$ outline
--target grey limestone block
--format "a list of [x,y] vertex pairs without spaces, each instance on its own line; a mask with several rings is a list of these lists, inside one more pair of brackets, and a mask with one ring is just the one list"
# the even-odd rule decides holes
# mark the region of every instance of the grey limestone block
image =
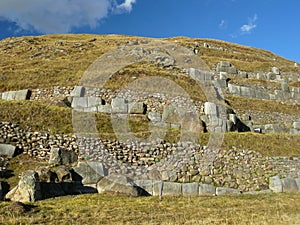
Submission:
[[231,188],[221,187],[217,187],[216,190],[216,195],[221,195],[236,194],[241,194],[241,192],[239,190]]
[[162,196],[177,196],[182,194],[182,185],[181,183],[171,182],[165,182],[163,183]]
[[283,191],[283,185],[281,180],[279,176],[277,174],[276,176],[270,177],[269,180],[269,189],[273,191],[274,192],[278,193]]
[[192,195],[194,196],[199,195],[199,183],[195,182],[191,183],[183,183],[182,186],[182,194],[185,195]]

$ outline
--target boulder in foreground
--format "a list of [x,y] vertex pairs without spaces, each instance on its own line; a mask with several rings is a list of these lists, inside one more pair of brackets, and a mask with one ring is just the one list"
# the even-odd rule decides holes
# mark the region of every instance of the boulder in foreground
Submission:
[[145,190],[137,186],[133,181],[133,180],[123,175],[117,175],[113,174],[105,177],[100,180],[97,184],[97,189],[99,193],[106,193],[104,192],[112,193],[129,196],[136,197],[141,196],[145,196],[149,195]]

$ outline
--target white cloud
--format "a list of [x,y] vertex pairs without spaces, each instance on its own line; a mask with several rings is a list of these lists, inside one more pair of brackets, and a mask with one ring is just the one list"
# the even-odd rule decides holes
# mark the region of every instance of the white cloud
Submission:
[[123,10],[130,12],[131,12],[132,8],[132,5],[137,1],[135,0],[125,0],[125,2],[117,7],[118,9]]
[[116,9],[121,7],[124,12],[130,12],[132,9],[132,5],[136,0],[125,0],[125,2],[117,6],[115,0],[40,0],[0,0],[0,19],[16,23],[18,27],[24,30],[35,30],[42,33],[65,33],[70,32],[72,28],[86,26],[88,26],[92,28],[97,26],[101,20],[107,16]]
[[256,22],[258,18],[258,17],[256,14],[252,17],[254,18],[249,18],[248,20],[248,24],[244,24],[240,29],[242,32],[243,33],[251,33],[253,29],[255,29],[257,27]]
[[225,20],[221,20],[219,24],[219,28],[222,29],[226,29],[227,27],[227,22]]

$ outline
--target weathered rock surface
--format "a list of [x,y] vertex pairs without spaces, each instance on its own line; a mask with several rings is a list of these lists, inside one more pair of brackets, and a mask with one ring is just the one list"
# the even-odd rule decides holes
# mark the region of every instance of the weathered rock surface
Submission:
[[199,186],[199,195],[215,195],[216,193],[216,187],[214,185],[210,184],[206,184],[200,183]]
[[10,91],[1,93],[0,97],[4,100],[29,100],[31,95],[31,91],[29,90],[20,90],[18,91]]
[[128,113],[131,114],[145,114],[147,110],[147,106],[144,103],[140,102],[132,102],[128,104]]
[[189,195],[195,196],[199,195],[199,183],[194,182],[192,183],[183,183],[182,186],[182,195],[186,196],[184,195],[191,196]]
[[17,186],[11,190],[11,191],[6,194],[5,199],[18,202],[34,202],[42,199],[41,187],[40,184],[38,174],[37,172],[30,170],[29,170],[22,173],[21,176],[20,180]]
[[73,90],[70,94],[70,96],[77,97],[84,97],[85,93],[85,87],[81,86],[75,86]]
[[298,186],[294,178],[288,177],[286,178],[281,179],[282,183],[282,188],[283,192],[297,192],[298,190]]
[[112,109],[112,113],[127,114],[128,112],[128,104],[124,98],[117,97],[117,98],[112,99],[111,105]]
[[72,180],[72,174],[69,168],[68,169],[65,165],[62,165],[52,168],[52,171],[56,174],[57,180],[57,182],[72,182],[73,178]]
[[134,183],[138,186],[145,190],[149,195],[155,195],[153,194],[154,182],[155,182],[157,181],[147,180],[135,180]]
[[7,156],[12,158],[13,157],[17,154],[17,150],[16,146],[15,146],[8,144],[0,144],[0,155],[5,156]]
[[163,182],[163,187],[162,192],[163,194],[161,195],[166,196],[174,196],[181,195],[182,193],[182,185],[181,183],[169,182]]
[[269,180],[269,189],[273,191],[274,192],[278,193],[283,191],[283,187],[282,182],[279,176],[278,175],[276,176],[270,177]]
[[77,166],[73,168],[74,172],[80,177],[76,178],[83,183],[81,184],[97,184],[99,181],[101,179],[106,176],[107,176],[108,172],[108,171],[103,164],[103,163],[95,161],[96,162],[79,162]]
[[97,184],[97,187],[98,193],[110,192],[123,195],[132,196],[132,197],[143,196],[147,195],[147,192],[141,188],[136,185],[133,181],[133,180],[123,175],[108,175],[100,180]]
[[51,165],[66,165],[71,164],[77,161],[77,156],[74,152],[65,150],[66,149],[56,148],[52,148],[50,154],[50,158],[48,163]]
[[235,194],[241,194],[241,192],[239,190],[231,188],[219,187],[217,187],[216,190],[216,195],[220,195]]

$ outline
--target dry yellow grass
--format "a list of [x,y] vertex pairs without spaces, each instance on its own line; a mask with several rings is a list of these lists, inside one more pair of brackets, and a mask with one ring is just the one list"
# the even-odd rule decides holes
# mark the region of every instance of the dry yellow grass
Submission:
[[243,97],[228,95],[224,96],[228,102],[230,107],[234,109],[245,110],[252,110],[266,112],[277,112],[287,114],[291,114],[300,115],[300,106],[299,104],[287,103],[279,102],[268,100],[264,100],[247,98]]
[[31,204],[32,210],[24,214],[17,215],[10,211],[5,213],[5,207],[10,203],[0,203],[0,223],[5,224],[107,224],[219,224],[234,224],[238,225],[255,224],[300,224],[300,218],[299,210],[300,194],[274,194],[251,196],[253,195],[207,197],[164,197],[161,202],[157,197],[134,198],[106,195],[94,194],[92,195],[69,196],[53,199],[49,199]]
[[[141,40],[147,38],[116,35],[84,35],[80,34],[76,35],[68,34],[70,35],[51,35],[35,37],[27,37],[7,39],[0,41],[0,57],[1,55],[0,70],[1,78],[0,91],[14,90],[26,88],[36,88],[49,87],[57,85],[62,86],[72,86],[77,84],[85,71],[91,63],[103,54],[108,51],[131,40]],[[294,62],[285,59],[267,51],[216,40],[204,39],[194,39],[179,37],[164,39],[178,44],[193,50],[196,41],[203,47],[203,42],[213,46],[222,47],[225,51],[201,47],[200,56],[210,67],[220,61],[229,61],[235,66],[241,70],[250,71],[270,71],[271,67],[275,66],[279,67],[282,71],[294,71],[299,72],[300,68],[294,68]]]

